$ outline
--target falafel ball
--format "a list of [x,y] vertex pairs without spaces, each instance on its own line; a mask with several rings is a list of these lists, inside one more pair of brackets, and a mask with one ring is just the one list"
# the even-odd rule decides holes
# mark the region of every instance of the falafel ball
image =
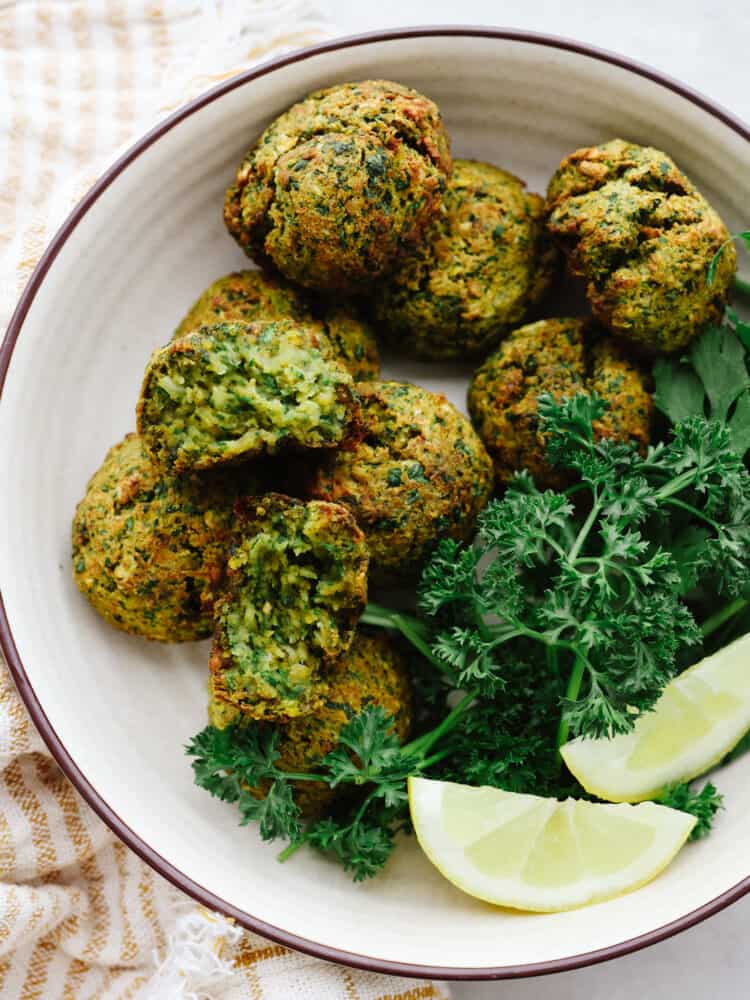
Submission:
[[318,314],[338,360],[344,365],[351,374],[355,382],[360,382],[376,380],[380,373],[380,358],[376,335],[371,325],[363,319],[359,309],[352,304],[340,305],[327,301],[320,308]]
[[719,216],[671,159],[661,151],[616,139],[602,145],[579,149],[563,161],[548,186],[548,228],[565,252],[571,274],[586,281],[586,293],[595,317],[616,336],[625,338],[649,354],[672,353],[688,345],[707,323],[720,320],[736,268],[736,252],[727,244],[719,260],[713,283],[709,286],[707,276],[709,265],[730,234]]
[[367,538],[373,580],[383,583],[414,578],[439,539],[447,536],[466,541],[473,535],[477,515],[486,504],[492,491],[492,462],[471,424],[445,397],[405,382],[360,383],[362,437],[354,446],[341,449],[324,459],[310,482],[309,494],[315,498],[343,504],[352,512]]
[[312,93],[271,123],[245,157],[225,197],[224,216],[226,226],[242,248],[261,265],[270,261],[289,279],[307,287],[350,294],[359,292],[395,265],[400,255],[421,241],[428,223],[436,213],[451,166],[449,143],[436,105],[413,89],[381,79],[339,85]]
[[368,556],[364,537],[349,511],[341,505],[315,501],[306,503],[273,493],[236,506],[236,533],[214,610],[215,622],[214,643],[209,665],[216,699],[236,707],[255,720],[285,721],[318,710],[328,693],[322,676],[331,663],[346,653],[353,641],[356,624],[366,602]]
[[250,323],[224,323],[203,327],[156,350],[148,363],[137,409],[137,428],[155,462],[171,471],[199,470],[261,454],[273,454],[288,447],[320,449],[336,447],[345,436],[356,410],[352,378],[333,357],[330,342],[321,332],[288,319]]
[[594,390],[610,405],[595,427],[598,436],[634,441],[643,449],[649,442],[653,403],[647,384],[647,375],[627,354],[623,347],[610,337],[600,337],[587,321],[579,318],[544,319],[521,327],[504,340],[498,349],[476,372],[469,387],[468,404],[473,423],[493,460],[497,485],[504,486],[522,469],[528,470],[540,488],[559,488],[567,484],[564,472],[550,467],[546,460],[546,435],[541,431],[538,415],[538,397],[546,392],[558,400]]
[[555,274],[559,254],[544,230],[544,199],[526,191],[524,183],[510,173],[483,162],[457,159],[438,214],[429,229],[426,239],[379,288],[373,310],[378,321],[400,351],[422,359],[437,360],[485,356],[545,293]]
[[[338,745],[340,732],[350,720],[369,706],[379,706],[394,719],[394,731],[401,743],[406,741],[411,728],[413,709],[407,658],[397,644],[383,632],[371,633],[358,630],[349,651],[332,664],[326,675],[327,688],[323,701],[315,713],[296,718],[286,724],[277,727],[279,757],[275,764],[283,771],[305,773],[315,770],[326,755]],[[295,782],[294,787],[295,800],[305,817],[315,817],[325,810],[334,796],[334,791],[323,782]],[[244,718],[240,711],[215,697],[213,684],[209,682],[209,722],[220,730]]]
[[380,366],[377,342],[374,331],[360,316],[355,305],[327,304],[314,312],[310,305],[299,291],[279,277],[255,270],[244,270],[226,275],[211,283],[192,306],[175,331],[174,338],[183,336],[203,326],[219,323],[287,319],[299,322],[324,332],[330,341],[337,360],[349,371],[355,381],[363,381],[377,378]]
[[315,325],[311,311],[299,292],[284,280],[256,270],[244,270],[228,274],[212,282],[201,294],[188,311],[175,331],[174,339],[184,336],[203,326],[219,323],[248,323],[260,320],[290,319],[308,325]]
[[588,347],[587,365],[588,373],[586,391],[597,393],[607,404],[607,408],[601,418],[593,423],[596,439],[611,438],[617,441],[635,443],[641,453],[645,452],[651,441],[651,432],[654,410],[653,394],[649,389],[651,378],[644,368],[628,353],[624,345],[611,336],[603,336]]
[[122,630],[156,640],[178,642],[204,638],[212,633],[213,588],[220,578],[234,521],[233,504],[239,492],[256,493],[260,478],[249,466],[228,477],[223,471],[200,478],[167,476],[155,466],[137,434],[129,434],[111,449],[89,483],[85,497],[78,504],[72,525],[72,560],[74,579],[80,591],[107,622]]

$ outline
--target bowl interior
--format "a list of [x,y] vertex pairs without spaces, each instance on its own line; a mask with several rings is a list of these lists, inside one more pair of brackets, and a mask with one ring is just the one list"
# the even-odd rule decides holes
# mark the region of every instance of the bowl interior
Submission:
[[[204,724],[206,644],[166,647],[121,635],[102,623],[78,595],[69,573],[69,523],[75,505],[108,447],[134,426],[134,402],[149,351],[166,341],[183,312],[209,280],[248,263],[225,232],[221,217],[222,193],[239,158],[268,121],[307,91],[337,81],[378,76],[403,81],[431,95],[442,108],[456,155],[490,160],[521,176],[540,192],[562,156],[578,146],[620,136],[668,150],[717,206],[732,229],[744,228],[750,195],[750,150],[745,140],[706,111],[658,83],[588,56],[525,41],[469,36],[433,36],[374,41],[307,56],[226,92],[171,127],[120,172],[79,221],[41,283],[16,344],[0,406],[0,561],[3,599],[16,646],[38,703],[84,777],[132,832],[177,869],[233,907],[312,944],[387,962],[479,970],[561,959],[612,946],[672,922],[725,892],[748,875],[746,846],[750,832],[750,757],[724,770],[718,780],[727,802],[710,841],[687,847],[665,874],[639,892],[606,904],[563,915],[521,915],[494,909],[454,891],[425,860],[412,840],[405,839],[382,877],[360,886],[315,854],[303,852],[285,866],[275,863],[276,848],[236,824],[235,812],[194,787],[182,746]],[[467,369],[387,362],[386,373],[440,389],[463,407]]]

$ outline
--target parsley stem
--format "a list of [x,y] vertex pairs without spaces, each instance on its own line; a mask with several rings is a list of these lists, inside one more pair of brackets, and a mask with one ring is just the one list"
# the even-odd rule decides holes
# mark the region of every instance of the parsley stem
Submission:
[[438,752],[425,759],[421,763],[420,770],[426,770],[434,764],[438,762],[453,753],[452,747]]
[[283,863],[291,857],[303,846],[306,841],[305,835],[292,842],[277,855],[277,861]]
[[[580,690],[586,665],[586,659],[581,655],[577,655],[568,683],[565,695],[566,701],[573,701],[577,700]],[[569,733],[569,723],[564,711],[561,715],[557,735],[557,740],[556,744],[558,748],[567,742]]]
[[390,628],[400,632],[425,658],[443,673],[448,673],[446,667],[433,653],[428,643],[424,637],[424,628],[423,623],[413,616],[392,610],[370,601],[366,607],[364,612],[360,619],[360,623],[386,628]]
[[592,528],[596,521],[601,509],[601,502],[597,496],[586,520],[582,526],[576,539],[568,555],[568,559],[570,563],[574,563],[578,557],[583,546]]
[[375,787],[369,792],[360,805],[350,826],[355,827],[362,819],[370,804],[379,793],[379,788]]
[[692,505],[674,497],[665,500],[667,504],[680,508],[709,524],[718,531],[720,527],[716,521]]
[[695,470],[688,470],[672,479],[663,486],[654,494],[654,498],[658,501],[665,501],[694,482],[696,475]]
[[701,627],[701,631],[704,638],[709,636],[714,632],[733,616],[746,608],[750,603],[748,599],[742,597],[738,597],[706,620]]
[[289,781],[327,781],[327,778],[322,775],[311,772],[305,773],[287,772],[277,768],[273,774],[268,777],[278,778]]
[[361,618],[364,623],[385,627],[394,627],[392,624],[394,618],[398,617],[401,622],[408,624],[416,631],[423,629],[424,627],[421,621],[416,617],[405,612],[399,612],[375,602],[369,601]]
[[588,489],[588,484],[585,482],[580,482],[569,487],[561,492],[568,498],[583,490]]
[[558,652],[556,646],[546,646],[545,651],[547,665],[557,678],[559,678],[560,674],[558,658]]
[[567,554],[562,546],[553,538],[548,533],[544,533],[539,539],[555,551],[560,558],[564,560],[568,558]]
[[437,727],[402,747],[403,755],[423,756],[433,745],[455,726],[458,720],[477,697],[473,691],[466,694]]

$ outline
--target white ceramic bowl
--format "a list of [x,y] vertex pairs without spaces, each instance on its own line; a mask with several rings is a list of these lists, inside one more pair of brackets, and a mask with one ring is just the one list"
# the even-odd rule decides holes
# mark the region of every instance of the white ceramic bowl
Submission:
[[[208,281],[247,262],[223,229],[222,194],[239,158],[269,120],[310,90],[339,81],[379,76],[405,82],[433,97],[443,110],[455,154],[497,161],[541,191],[562,156],[579,146],[619,136],[668,150],[716,205],[732,229],[747,228],[750,199],[750,134],[731,116],[670,80],[604,53],[550,38],[482,29],[424,29],[341,40],[271,62],[221,85],[147,134],[90,192],[60,231],[29,284],[1,350],[0,375],[6,374],[0,409],[0,558],[4,615],[0,615],[1,642],[24,699],[58,761],[93,807],[132,848],[185,891],[269,937],[331,959],[396,973],[462,978],[499,977],[565,969],[630,951],[694,923],[750,890],[750,756],[725,770],[718,779],[727,805],[710,840],[688,847],[658,880],[626,898],[567,914],[521,915],[492,908],[459,893],[430,866],[411,839],[402,842],[383,876],[360,886],[316,854],[303,852],[282,867],[252,829],[239,829],[233,809],[195,788],[182,745],[204,722],[206,645],[164,647],[119,634],[101,621],[75,591],[69,569],[69,523],[75,505],[109,445],[133,427],[135,397],[150,350],[168,339],[181,314]],[[445,390],[463,404],[465,372],[401,364],[390,371]]]

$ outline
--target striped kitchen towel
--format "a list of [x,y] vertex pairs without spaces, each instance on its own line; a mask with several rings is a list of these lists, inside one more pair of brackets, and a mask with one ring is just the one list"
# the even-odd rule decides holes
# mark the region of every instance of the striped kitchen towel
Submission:
[[[119,842],[88,808],[62,774],[30,722],[4,663],[0,662],[0,996],[6,1000],[178,1000],[182,998],[313,1000],[447,1000],[449,993],[440,984],[393,979],[343,968],[299,955],[244,931],[181,895]],[[20,0],[0,3],[0,325],[3,329],[17,298],[51,235],[74,203],[121,148],[162,115],[219,80],[270,54],[303,46],[324,36],[327,28],[321,16],[300,0]]]

